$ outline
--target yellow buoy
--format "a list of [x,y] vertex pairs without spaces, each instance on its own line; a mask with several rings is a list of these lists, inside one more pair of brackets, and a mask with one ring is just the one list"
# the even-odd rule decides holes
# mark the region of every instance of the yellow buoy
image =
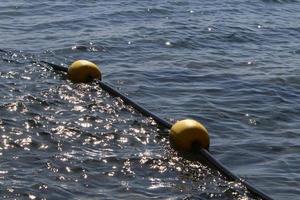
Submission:
[[93,80],[94,79],[100,79],[101,81],[101,73],[97,65],[89,61],[85,60],[78,60],[74,62],[73,62],[68,69],[68,75],[70,80],[76,83],[85,82],[89,82]]
[[175,149],[183,152],[187,152],[192,150],[195,146],[199,146],[199,148],[203,148],[208,149],[209,147],[209,142],[210,144],[208,132],[204,126],[200,123],[194,120],[190,119],[186,119],[184,120],[178,121],[171,127],[170,134],[170,138],[171,144]]

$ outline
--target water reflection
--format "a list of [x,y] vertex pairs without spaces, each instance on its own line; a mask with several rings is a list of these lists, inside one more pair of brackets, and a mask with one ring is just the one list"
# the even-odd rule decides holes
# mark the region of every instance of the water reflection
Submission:
[[[10,87],[19,93],[11,97],[7,94],[0,97],[0,122],[1,138],[0,145],[1,167],[0,176],[5,190],[0,193],[2,197],[11,197],[26,196],[30,199],[51,198],[74,198],[79,190],[86,189],[84,195],[94,195],[100,193],[105,197],[117,195],[121,195],[120,191],[127,191],[129,196],[140,195],[152,196],[156,198],[192,198],[247,199],[247,191],[238,183],[225,181],[220,174],[198,161],[189,160],[179,155],[171,149],[164,129],[160,130],[152,119],[146,118],[134,111],[132,107],[125,105],[122,100],[110,96],[95,83],[89,84],[74,84],[62,78],[51,85],[24,89],[22,75],[30,78],[32,82],[43,86],[43,82],[35,73],[46,70],[38,65],[32,65],[35,69],[32,74],[20,69],[16,72],[9,72],[9,76],[1,76],[1,81],[6,85],[12,77],[16,84]],[[42,78],[52,80],[62,75],[49,72]]]

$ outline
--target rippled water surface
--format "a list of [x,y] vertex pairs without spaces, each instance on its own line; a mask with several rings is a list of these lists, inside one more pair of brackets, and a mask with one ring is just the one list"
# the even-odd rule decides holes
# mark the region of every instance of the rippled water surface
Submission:
[[209,131],[211,139],[210,152],[232,171],[275,199],[299,199],[300,193],[300,47],[300,2],[296,0],[214,1],[176,0],[152,1],[50,1],[34,2],[25,0],[0,3],[0,152],[0,199],[179,199],[253,199],[239,182],[228,182],[216,171],[205,164],[188,156],[178,155],[169,145],[167,131],[157,126],[153,120],[144,117],[117,98],[111,96],[101,89],[97,83],[85,84],[75,84],[70,82],[64,73],[57,72],[45,65],[37,64],[34,60],[44,60],[66,65],[77,59],[89,59],[100,65],[104,80],[150,110],[170,121],[191,118],[201,121]]

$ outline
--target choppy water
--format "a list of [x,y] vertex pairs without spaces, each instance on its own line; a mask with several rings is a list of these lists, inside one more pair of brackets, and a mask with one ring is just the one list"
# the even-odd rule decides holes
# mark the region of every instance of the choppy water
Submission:
[[0,198],[39,199],[121,199],[139,199],[143,198],[162,199],[197,199],[232,199],[247,198],[247,192],[237,183],[228,183],[217,173],[202,163],[179,156],[169,147],[168,138],[163,136],[166,130],[160,130],[153,121],[145,118],[117,99],[111,97],[95,84],[86,85],[69,83],[65,75],[31,62],[33,56],[45,60],[66,64],[78,58],[89,59],[101,65],[103,79],[152,111],[169,120],[192,118],[199,120],[208,128],[211,138],[211,153],[235,173],[276,199],[300,199],[300,72],[299,68],[300,60],[300,2],[296,0],[214,1],[175,1],[167,0],[158,2],[113,0],[109,1],[12,1],[0,3],[0,48],[11,52],[0,52],[0,89]]

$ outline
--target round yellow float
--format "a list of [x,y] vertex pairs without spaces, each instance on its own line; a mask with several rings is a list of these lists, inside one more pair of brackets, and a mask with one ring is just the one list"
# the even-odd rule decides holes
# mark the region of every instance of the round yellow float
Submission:
[[77,60],[70,65],[68,69],[68,76],[70,80],[76,83],[85,82],[89,82],[93,80],[94,79],[100,79],[101,81],[101,72],[96,64],[86,60]]
[[208,149],[209,148],[209,144],[210,142],[208,132],[204,126],[200,123],[194,120],[190,119],[186,119],[184,120],[178,121],[171,127],[170,134],[170,138],[171,144],[176,150],[184,152],[188,152],[192,150],[192,149],[196,147]]

